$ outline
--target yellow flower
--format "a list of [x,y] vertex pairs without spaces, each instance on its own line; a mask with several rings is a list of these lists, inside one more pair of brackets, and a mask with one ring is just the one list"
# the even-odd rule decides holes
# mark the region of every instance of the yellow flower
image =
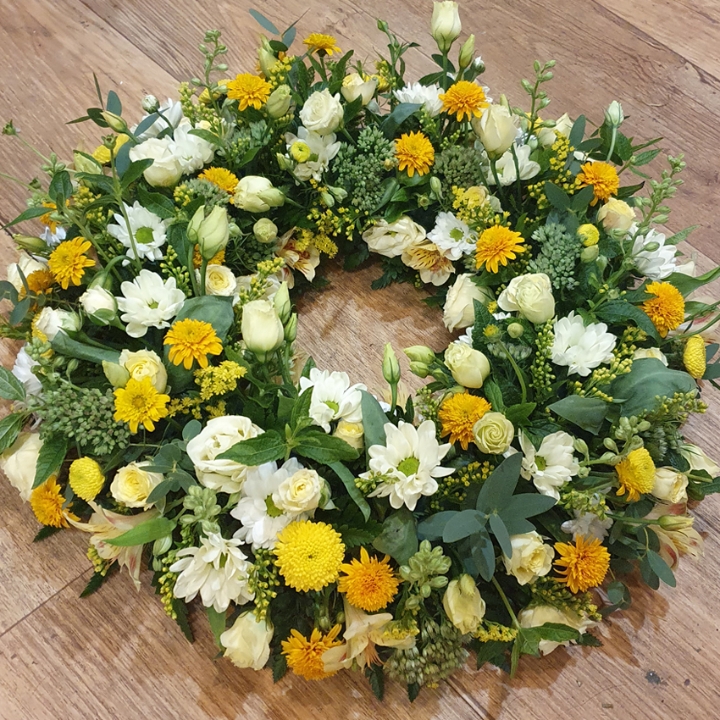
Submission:
[[620,486],[616,493],[619,497],[627,492],[629,501],[633,502],[639,500],[641,494],[651,492],[654,486],[656,470],[654,463],[647,449],[640,448],[630,452],[615,468]]
[[[105,164],[109,164],[111,160],[111,150],[104,145],[100,145],[92,152],[92,157],[98,162],[103,165]],[[121,147],[130,139],[128,135],[122,134],[116,136],[113,148],[113,153],[116,154],[120,147]]]
[[[223,265],[225,260],[225,249],[221,250],[208,261],[208,265]],[[195,244],[193,256],[193,264],[195,269],[199,269],[202,264],[202,257],[199,250],[199,246]]]
[[605,201],[609,200],[611,196],[617,193],[619,186],[619,178],[616,170],[611,164],[601,161],[587,162],[581,166],[581,170],[576,179],[581,183],[581,187],[593,186],[594,198],[591,204],[596,204],[598,200]]
[[598,244],[599,240],[599,230],[594,224],[583,224],[578,228],[577,233],[582,242],[585,247],[590,247]]
[[469,120],[473,117],[481,117],[482,109],[489,106],[483,88],[472,82],[462,80],[453,84],[444,94],[440,94],[439,98],[443,103],[443,111],[450,115],[455,115],[458,122],[466,118]]
[[208,181],[229,194],[234,194],[239,180],[232,172],[224,168],[210,167],[200,174],[198,178]]
[[652,321],[661,337],[666,337],[669,331],[675,329],[683,322],[685,314],[685,305],[683,296],[677,288],[668,282],[652,282],[645,288],[646,292],[654,296],[643,303],[642,308]]
[[50,202],[43,202],[42,207],[48,208],[48,212],[40,217],[40,221],[50,229],[51,233],[55,234],[57,227],[57,222],[51,219],[51,212],[57,209],[56,203]]
[[442,253],[438,246],[431,242],[424,242],[418,245],[412,245],[402,252],[402,262],[419,273],[423,282],[431,282],[435,285],[439,285],[445,282],[454,271],[452,261]]
[[248,73],[243,73],[227,83],[227,98],[239,100],[239,109],[242,111],[251,106],[255,109],[259,109],[266,103],[271,91],[271,85],[264,79],[256,75]]
[[200,390],[200,399],[207,400],[213,397],[228,394],[236,389],[238,381],[246,375],[248,369],[232,361],[224,361],[217,366],[210,366],[203,369],[196,370],[194,374],[196,384]]
[[474,437],[473,428],[476,422],[491,410],[491,404],[483,398],[465,392],[455,394],[443,402],[439,410],[438,417],[441,422],[441,438],[450,435],[450,442],[454,444],[459,441],[463,450],[467,450]]
[[164,340],[164,345],[170,345],[169,360],[175,365],[183,364],[186,369],[190,369],[196,359],[202,369],[208,366],[208,355],[218,355],[223,351],[223,346],[212,325],[203,321],[192,319],[184,319],[174,323],[168,331]]
[[[51,288],[54,283],[55,279],[52,273],[48,270],[36,270],[29,274],[26,279],[29,291],[37,295],[45,292]],[[20,292],[21,297],[25,292],[25,288],[23,287]]]
[[64,290],[68,289],[70,284],[76,286],[80,284],[85,272],[85,268],[94,266],[96,262],[85,255],[91,246],[90,242],[81,237],[77,237],[59,244],[49,257],[48,266],[54,277]]
[[706,359],[705,340],[699,335],[695,335],[687,339],[683,354],[683,362],[687,371],[693,378],[698,379],[702,378],[706,370]]
[[151,433],[155,428],[155,423],[168,414],[167,404],[170,400],[169,396],[158,392],[154,386],[151,378],[146,376],[140,380],[133,378],[129,380],[124,388],[118,388],[114,391],[115,401],[115,407],[114,420],[118,422],[126,422],[129,426],[132,433],[136,433],[140,424]]
[[572,593],[584,592],[591,588],[599,586],[603,581],[609,569],[610,555],[608,551],[597,538],[587,540],[581,536],[577,536],[575,544],[563,543],[556,543],[554,547],[561,559],[555,561],[556,565],[565,568],[557,571],[562,577],[557,579],[566,584]]
[[94,459],[87,457],[83,457],[74,460],[69,469],[69,484],[75,494],[82,499],[88,502],[94,500],[103,487],[105,482],[105,478],[99,465]]
[[304,520],[291,522],[279,533],[274,552],[277,558],[277,566],[287,585],[299,591],[320,590],[337,579],[345,550],[341,536],[327,523]]
[[476,265],[479,270],[483,264],[488,272],[497,273],[500,265],[506,266],[509,260],[514,260],[519,253],[525,252],[524,239],[520,233],[511,230],[504,226],[496,225],[485,230],[478,239],[476,246]]
[[309,639],[295,629],[291,629],[291,635],[288,640],[282,641],[282,654],[286,656],[288,665],[294,673],[309,680],[319,680],[332,676],[336,672],[326,672],[323,661],[323,654],[331,648],[342,644],[336,639],[341,629],[341,625],[336,625],[324,636],[318,628],[314,628]]
[[68,527],[68,523],[63,508],[64,498],[61,493],[61,489],[57,482],[56,476],[52,474],[44,483],[33,489],[29,501],[34,514],[39,522],[44,525],[59,528]]
[[370,556],[364,546],[360,551],[360,560],[354,559],[348,564],[341,565],[340,570],[347,574],[339,578],[338,591],[347,594],[347,599],[350,604],[368,612],[374,612],[386,607],[395,597],[400,581],[388,563],[390,558],[386,554],[382,561]]
[[342,53],[336,43],[336,39],[330,35],[319,33],[311,33],[302,43],[309,47],[309,52],[323,52],[330,56],[334,53]]
[[421,132],[404,133],[396,142],[395,147],[395,154],[399,163],[397,168],[401,171],[407,169],[408,177],[413,177],[416,171],[421,175],[427,174],[434,162],[434,149],[429,139]]

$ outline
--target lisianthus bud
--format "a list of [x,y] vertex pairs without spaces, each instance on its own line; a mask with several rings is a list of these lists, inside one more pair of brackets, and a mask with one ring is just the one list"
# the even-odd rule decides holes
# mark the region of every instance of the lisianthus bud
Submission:
[[471,576],[464,574],[458,579],[451,580],[448,585],[443,598],[443,606],[448,617],[455,626],[464,634],[473,632],[477,629],[485,614],[486,606],[474,581]]
[[431,34],[441,52],[447,52],[460,34],[462,28],[458,10],[458,3],[450,0],[445,0],[442,2],[434,2],[434,7],[431,22]]
[[268,40],[264,35],[261,35],[261,45],[258,51],[258,61],[263,75],[267,78],[271,75],[271,71],[277,60],[276,56],[273,52]]
[[158,98],[151,94],[148,94],[143,98],[142,105],[143,110],[148,113],[153,113],[157,111],[159,107],[159,103]]
[[48,249],[47,243],[39,237],[28,236],[19,234],[12,237],[17,246],[31,253],[41,253],[47,251]]
[[618,101],[613,100],[605,111],[605,117],[607,122],[614,127],[619,127],[622,123],[624,119],[624,115],[622,107]]
[[263,244],[268,244],[274,242],[277,237],[278,231],[277,225],[273,221],[268,218],[261,218],[253,225],[253,232],[256,239]]
[[112,386],[114,388],[124,388],[130,378],[130,374],[128,370],[120,364],[103,361],[102,366],[105,376]]
[[482,114],[479,118],[474,118],[472,122],[473,129],[489,155],[495,158],[500,157],[513,145],[517,132],[517,127],[513,116],[506,106],[500,104],[491,104]]
[[250,175],[242,178],[237,185],[234,197],[234,204],[241,209],[253,213],[267,212],[272,207],[278,207],[284,204],[285,196],[281,191],[273,186],[270,180],[264,177]]
[[432,176],[430,179],[430,187],[432,193],[436,199],[442,199],[442,184],[438,177]]
[[284,328],[284,340],[290,343],[294,342],[297,336],[298,318],[298,313],[293,313],[290,317],[286,324]]
[[277,349],[282,343],[284,339],[284,328],[272,303],[266,300],[255,300],[244,305],[241,326],[241,333],[246,346],[250,351],[262,356]]
[[474,55],[475,45],[475,37],[472,33],[466,40],[461,47],[458,60],[458,64],[461,71],[466,68],[472,63]]
[[292,309],[287,282],[282,282],[275,295],[273,300],[275,309],[280,319],[283,324],[287,323]]
[[515,322],[508,325],[507,330],[508,334],[511,338],[516,339],[522,336],[524,332],[524,326],[520,323]]
[[423,363],[427,365],[431,364],[435,359],[435,354],[433,350],[426,346],[419,345],[413,346],[404,349],[404,352],[411,362]]
[[114,113],[107,111],[102,111],[101,115],[103,119],[112,130],[118,133],[127,133],[128,129],[127,123],[125,121],[122,117]]
[[294,168],[294,164],[288,157],[281,153],[276,153],[276,158],[278,165],[281,170],[288,171],[292,171]]
[[429,369],[427,365],[420,362],[410,361],[410,369],[413,374],[422,379],[426,378],[429,373]]
[[209,260],[226,247],[229,239],[229,227],[227,210],[220,206],[215,206],[207,217],[205,217],[205,206],[201,206],[195,213],[188,227],[187,233],[190,241],[198,245],[201,256],[205,260]]
[[664,515],[658,518],[658,523],[663,529],[670,530],[684,530],[692,527],[694,522],[694,518],[684,515]]
[[597,218],[602,222],[603,226],[607,231],[616,230],[624,232],[630,229],[635,220],[635,210],[624,201],[612,197],[602,207],[598,212]]
[[266,109],[270,117],[276,119],[285,116],[288,112],[292,103],[292,97],[290,87],[285,84],[281,84],[271,93],[266,103]]
[[383,376],[390,385],[394,385],[398,383],[400,379],[400,368],[399,363],[392,347],[391,343],[385,343],[382,367]]

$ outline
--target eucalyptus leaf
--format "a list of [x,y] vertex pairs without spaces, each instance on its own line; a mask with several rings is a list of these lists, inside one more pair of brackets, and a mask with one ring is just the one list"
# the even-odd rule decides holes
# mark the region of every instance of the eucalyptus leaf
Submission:
[[444,529],[459,513],[456,511],[444,511],[433,514],[418,525],[418,534],[421,539],[434,540],[442,538]]
[[208,618],[210,626],[216,645],[220,651],[225,650],[220,639],[221,635],[226,631],[226,612],[219,612],[212,606],[206,608]]
[[656,552],[648,549],[647,558],[650,567],[660,580],[671,587],[676,587],[676,580],[673,571],[661,556]]
[[385,413],[376,398],[367,391],[362,390],[361,408],[362,412],[362,418],[366,448],[376,445],[385,446],[386,442],[386,437],[385,426],[389,421]]
[[513,550],[509,533],[500,515],[492,514],[489,517],[489,523],[491,531],[497,540],[504,555],[509,558],[512,558]]
[[484,516],[476,510],[469,509],[458,512],[452,520],[445,525],[442,536],[443,542],[448,543],[456,542],[479,532],[484,528],[486,520]]
[[108,544],[120,547],[133,547],[146,544],[167,536],[171,534],[175,527],[175,522],[165,517],[155,517],[132,528],[119,536],[112,538],[105,538],[103,541]]
[[387,517],[383,523],[382,533],[373,541],[373,547],[380,552],[390,555],[394,560],[400,564],[406,563],[408,559],[418,551],[418,541],[415,520],[411,511],[404,507]]
[[476,505],[476,509],[488,515],[505,507],[508,503],[517,485],[520,475],[520,470],[523,457],[523,453],[515,453],[504,460],[491,474],[481,488]]

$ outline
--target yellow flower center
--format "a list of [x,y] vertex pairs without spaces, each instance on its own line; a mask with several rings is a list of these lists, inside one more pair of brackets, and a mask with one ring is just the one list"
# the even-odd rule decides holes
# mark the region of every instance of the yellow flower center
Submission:
[[576,179],[581,183],[581,187],[589,186],[593,186],[594,197],[592,204],[596,204],[599,200],[605,202],[612,196],[616,194],[619,188],[619,177],[615,168],[610,164],[605,162],[598,161],[594,162],[587,162],[581,166],[581,170]]
[[233,195],[240,180],[232,172],[225,168],[211,167],[203,171],[198,177],[211,183],[229,194]]
[[126,422],[129,426],[132,433],[136,433],[140,424],[151,433],[156,428],[154,423],[168,415],[167,403],[171,400],[169,396],[158,392],[152,383],[152,379],[147,376],[139,380],[132,377],[124,388],[118,388],[114,391],[115,401],[115,408],[114,419],[118,422]]

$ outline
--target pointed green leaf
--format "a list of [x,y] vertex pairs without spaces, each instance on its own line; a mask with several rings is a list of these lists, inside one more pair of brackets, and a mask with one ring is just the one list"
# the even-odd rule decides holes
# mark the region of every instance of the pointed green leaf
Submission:
[[0,367],[0,397],[13,401],[23,401],[26,397],[26,393],[24,385],[18,380],[12,372],[3,367]]
[[120,547],[132,547],[149,543],[161,538],[171,535],[177,524],[173,521],[164,517],[155,517],[134,527],[117,537],[104,539],[107,544]]
[[658,553],[648,549],[647,558],[650,567],[660,580],[671,587],[676,587],[676,580],[673,571],[665,561]]
[[523,453],[515,453],[504,460],[492,473],[482,486],[476,504],[476,509],[488,515],[505,507],[509,501],[517,485],[519,479]]
[[214,607],[212,606],[206,608],[207,614],[210,626],[216,645],[221,652],[224,648],[220,640],[221,636],[226,630],[226,612],[222,612],[216,611]]
[[458,512],[452,520],[445,525],[442,536],[443,542],[448,543],[456,542],[479,532],[484,528],[485,522],[484,516],[476,510],[469,509]]
[[549,409],[557,415],[567,420],[581,428],[595,435],[599,433],[606,416],[610,408],[610,404],[600,398],[586,397],[575,395],[570,395],[550,405]]
[[385,413],[376,398],[368,392],[363,390],[361,403],[362,417],[366,448],[376,445],[384,446],[386,442],[385,426],[389,421]]
[[383,523],[383,530],[373,543],[373,547],[382,553],[388,554],[400,564],[404,564],[418,549],[418,543],[415,520],[411,511],[404,507],[387,517]]
[[293,450],[296,454],[326,465],[340,461],[351,461],[357,459],[359,451],[340,438],[329,435],[320,430],[306,429],[297,434]]
[[453,520],[459,513],[456,511],[442,511],[432,515],[418,525],[418,534],[421,539],[436,540],[443,536],[443,532],[447,524]]
[[239,442],[218,456],[218,459],[228,459],[249,466],[258,466],[284,457],[286,452],[286,444],[284,439],[277,431],[269,430],[264,433],[253,438]]
[[501,517],[496,514],[489,515],[489,524],[491,530],[498,542],[503,553],[506,557],[511,558],[513,553],[513,550],[509,534]]
[[355,483],[355,477],[341,462],[333,462],[328,464],[343,483],[349,495],[361,511],[366,522],[370,519],[371,508]]
[[24,415],[15,413],[5,416],[0,422],[0,453],[4,452],[14,444],[23,426],[25,419]]
[[58,472],[67,454],[68,446],[67,438],[63,436],[53,436],[44,440],[39,453],[37,462],[33,488],[37,487],[43,483],[52,475]]

